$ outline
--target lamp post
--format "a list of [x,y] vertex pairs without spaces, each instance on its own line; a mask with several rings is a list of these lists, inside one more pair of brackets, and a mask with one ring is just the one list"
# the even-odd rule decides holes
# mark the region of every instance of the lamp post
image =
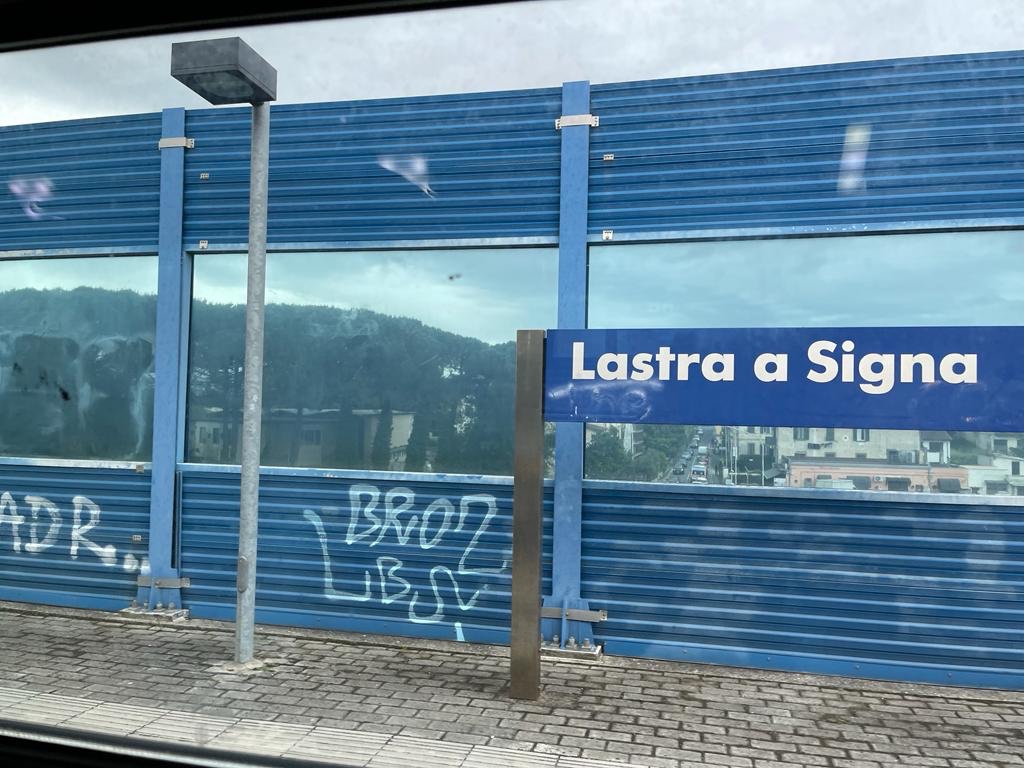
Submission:
[[253,659],[262,397],[263,344],[269,152],[269,102],[276,100],[277,71],[243,41],[236,37],[172,44],[171,75],[213,105],[248,103],[252,105],[249,217],[241,460],[239,543],[238,553],[235,661],[243,664]]

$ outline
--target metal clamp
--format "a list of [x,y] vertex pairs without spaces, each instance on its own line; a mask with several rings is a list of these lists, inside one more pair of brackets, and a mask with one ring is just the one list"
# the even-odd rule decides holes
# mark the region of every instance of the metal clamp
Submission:
[[195,147],[195,138],[179,137],[175,137],[171,138],[161,138],[158,143],[159,150],[175,148],[180,148],[191,149]]
[[[607,611],[603,610],[589,610],[568,608],[564,610],[565,618],[571,621],[594,622],[607,621]],[[563,615],[563,609],[554,605],[553,607],[542,607],[541,612],[541,618],[561,619]]]
[[191,586],[189,577],[173,578],[156,578],[146,575],[140,575],[137,580],[137,586],[144,587],[152,587],[166,589],[176,589],[187,588]]
[[563,116],[555,120],[555,129],[559,130],[565,127],[578,126],[598,127],[599,123],[599,117],[591,114],[580,114],[578,115]]

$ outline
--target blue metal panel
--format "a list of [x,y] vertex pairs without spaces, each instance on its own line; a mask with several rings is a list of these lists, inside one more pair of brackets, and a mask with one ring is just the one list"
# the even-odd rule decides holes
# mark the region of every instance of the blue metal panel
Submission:
[[136,580],[140,572],[148,571],[145,540],[148,527],[149,495],[149,473],[125,469],[33,465],[28,462],[0,462],[0,599],[99,609],[117,610],[128,607],[135,595]]
[[[559,136],[553,122],[559,115],[560,89],[546,89],[374,101],[274,106],[272,112],[268,240],[270,244],[314,242],[424,241],[433,239],[555,236],[558,226]],[[186,157],[186,242],[235,243],[246,241],[250,109],[219,109],[188,112],[188,135],[197,141]]]
[[[510,614],[512,480],[507,478],[284,470],[261,473],[256,615],[258,622],[485,642],[507,642]],[[234,617],[239,475],[237,469],[183,466],[181,574],[190,579],[191,587],[183,589],[184,604],[197,617],[230,620]],[[551,493],[548,487],[546,502],[544,589],[550,591]]]
[[[591,143],[590,231],[624,233],[688,232],[749,228],[835,232],[859,224],[863,230],[940,220],[982,218],[1024,222],[1024,54],[1008,52],[870,62],[592,86],[592,111],[601,118]],[[852,126],[870,126],[862,170],[846,131]],[[841,191],[840,175],[850,171],[861,174]]]
[[157,146],[162,131],[159,113],[0,128],[0,251],[14,250],[129,246],[154,249],[157,241],[160,170],[160,153]]
[[724,489],[681,489],[677,486],[586,481],[584,487],[583,593],[594,609],[607,609],[609,620],[594,627],[609,653],[906,680],[1024,689],[1024,505],[945,496],[924,501],[909,494],[882,493],[844,494],[795,489],[734,492]]

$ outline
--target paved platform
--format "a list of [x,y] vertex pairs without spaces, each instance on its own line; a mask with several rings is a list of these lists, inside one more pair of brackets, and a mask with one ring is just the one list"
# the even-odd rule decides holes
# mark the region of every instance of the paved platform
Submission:
[[458,768],[586,768],[590,766],[736,766],[740,768],[879,768],[883,766],[1024,766],[1024,693],[898,684],[608,657],[596,662],[544,662],[544,690],[539,702],[514,701],[507,697],[508,651],[500,647],[258,627],[257,645],[260,667],[237,670],[230,663],[233,641],[231,625],[202,621],[170,622],[135,616],[0,603],[0,717],[65,725],[104,732],[204,744],[211,747],[369,766],[454,766]]

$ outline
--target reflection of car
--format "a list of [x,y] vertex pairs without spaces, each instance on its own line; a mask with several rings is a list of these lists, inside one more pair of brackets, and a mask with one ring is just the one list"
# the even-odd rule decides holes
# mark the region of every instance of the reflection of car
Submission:
[[700,484],[707,484],[708,482],[706,476],[701,475],[695,476],[691,478],[691,483]]

